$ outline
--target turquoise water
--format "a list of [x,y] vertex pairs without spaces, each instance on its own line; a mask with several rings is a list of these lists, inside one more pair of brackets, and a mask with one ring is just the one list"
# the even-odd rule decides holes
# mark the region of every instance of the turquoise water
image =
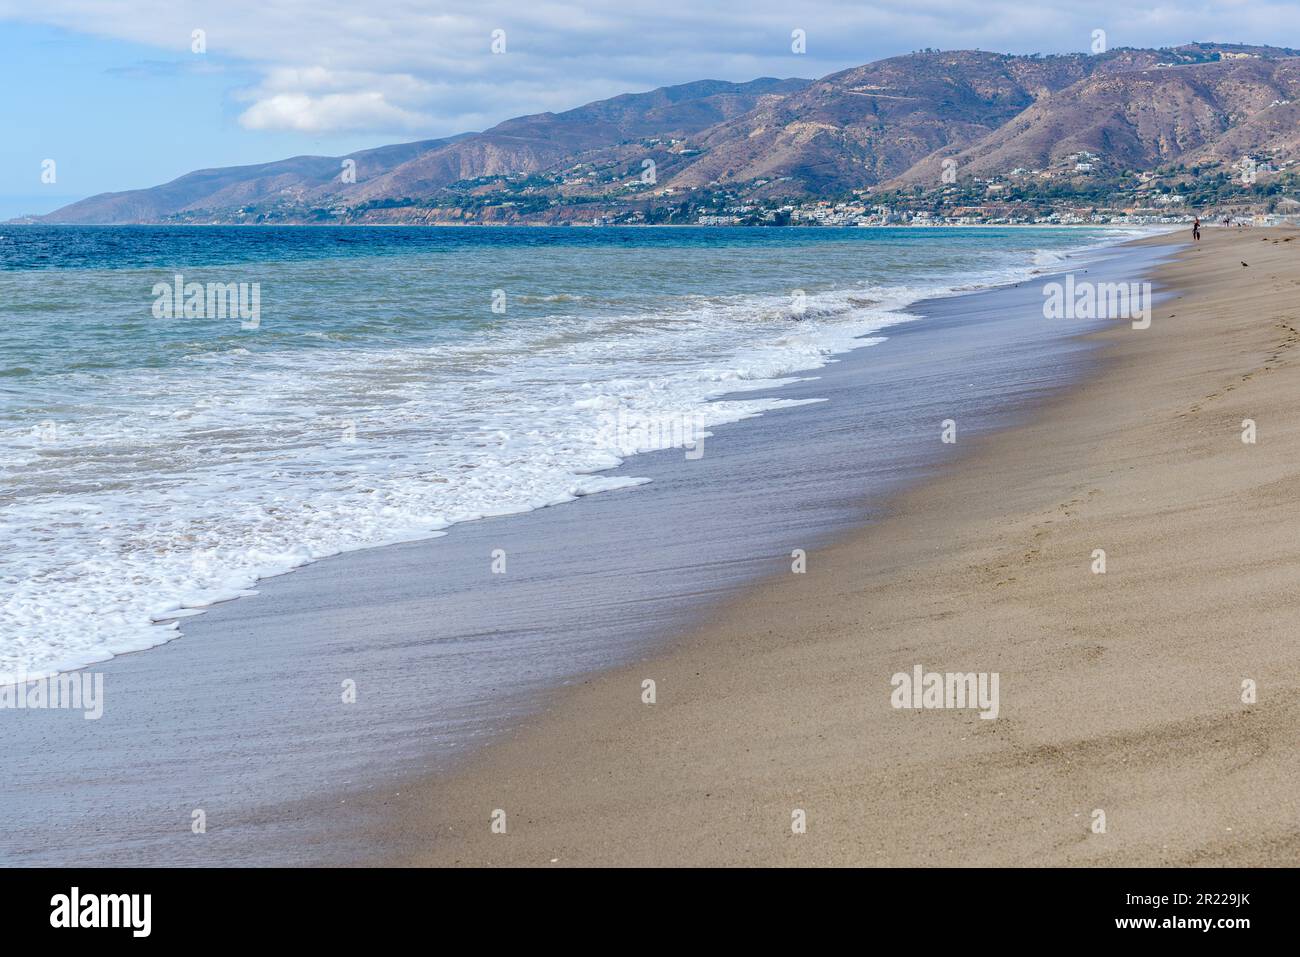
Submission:
[[[525,511],[639,481],[601,475],[636,451],[695,443],[714,425],[757,415],[790,401],[743,395],[810,372],[847,349],[881,342],[917,299],[1027,278],[1075,250],[1132,234],[1100,229],[492,229],[40,227],[3,226],[0,233],[0,525],[7,546],[0,554],[0,677],[76,667],[168,640],[211,602],[250,593],[259,579],[340,551],[428,536],[473,518]],[[209,283],[245,292],[229,300]],[[181,309],[169,310],[177,284]]]

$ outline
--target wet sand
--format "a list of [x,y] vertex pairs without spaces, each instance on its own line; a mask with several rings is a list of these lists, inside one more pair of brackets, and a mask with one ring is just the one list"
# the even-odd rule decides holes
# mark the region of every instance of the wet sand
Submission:
[[[1300,647],[1295,636],[1300,617],[1300,363],[1300,231],[1209,229],[1153,277],[1167,292],[1146,331],[1121,323],[1101,333],[1103,364],[1086,382],[1042,403],[1029,421],[993,435],[966,437],[958,414],[958,460],[936,477],[891,499],[886,517],[808,554],[806,574],[781,573],[727,602],[652,658],[584,680],[450,776],[436,773],[382,800],[369,838],[381,862],[424,865],[1293,865],[1300,861]],[[920,664],[929,672],[996,672],[1000,677],[1000,716],[983,721],[976,711],[891,708],[891,676]],[[1258,441],[1242,442],[1245,419],[1254,420]],[[806,833],[791,832],[796,809],[806,813]],[[656,702],[643,704],[644,680],[655,681]],[[1243,703],[1243,681],[1255,682],[1257,701]],[[1096,548],[1106,550],[1106,572],[1094,573]],[[505,834],[491,828],[496,810],[505,811]]]

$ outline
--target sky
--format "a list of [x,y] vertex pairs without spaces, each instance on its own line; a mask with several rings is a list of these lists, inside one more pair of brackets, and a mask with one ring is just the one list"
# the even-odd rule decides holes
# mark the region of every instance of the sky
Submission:
[[[199,168],[264,162],[301,154],[338,155],[374,146],[479,130],[516,115],[568,109],[603,97],[705,78],[741,81],[761,76],[818,77],[847,67],[924,48],[992,50],[1011,53],[1089,52],[1095,30],[1104,30],[1107,46],[1172,46],[1195,40],[1300,46],[1300,0],[1094,0],[963,0],[813,0],[626,0],[579,3],[539,0],[422,2],[391,0],[0,0],[0,218],[43,212],[98,192],[153,186]],[[795,30],[804,31],[803,53],[793,50]]]

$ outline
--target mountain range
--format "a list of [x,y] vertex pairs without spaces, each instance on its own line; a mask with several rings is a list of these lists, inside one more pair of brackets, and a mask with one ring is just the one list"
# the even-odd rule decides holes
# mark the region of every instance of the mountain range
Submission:
[[195,171],[158,187],[93,196],[34,220],[51,223],[565,221],[614,204],[664,205],[692,195],[726,190],[757,200],[827,198],[858,191],[932,187],[945,177],[989,177],[1019,170],[1128,174],[1173,164],[1227,167],[1246,156],[1277,164],[1300,156],[1300,51],[1264,46],[1198,43],[1160,50],[1121,49],[1099,54],[1014,55],[977,51],[922,51],[854,67],[816,80],[763,78],[744,83],[705,80],[607,99],[569,110],[514,118],[482,132],[371,149],[341,157],[299,157],[265,164]]

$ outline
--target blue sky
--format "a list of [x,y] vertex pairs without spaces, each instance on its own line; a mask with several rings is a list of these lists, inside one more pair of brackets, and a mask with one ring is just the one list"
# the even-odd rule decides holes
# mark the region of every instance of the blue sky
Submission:
[[[370,5],[342,0],[0,0],[0,218],[47,211],[93,193],[157,185],[196,168],[261,162],[304,153],[335,155],[373,146],[481,129],[514,115],[569,108],[605,96],[702,78],[745,80],[763,76],[812,76],[925,47],[986,49],[1014,53],[1088,51],[1094,29],[1105,29],[1109,46],[1160,46],[1202,40],[1300,46],[1300,3],[1269,0],[1177,0],[1146,2],[883,0],[856,2],[603,0],[472,0],[392,0]],[[792,53],[790,34],[805,31],[807,53]],[[42,183],[42,161],[55,160],[55,183]],[[504,30],[505,53],[491,51],[493,30]],[[194,30],[204,30],[205,51],[191,50]]]
[[[237,61],[219,57],[203,60],[130,42],[83,36],[61,28],[0,22],[0,112],[5,130],[0,146],[0,218],[47,211],[98,192],[155,185],[197,168],[251,163],[304,153],[343,153],[375,144],[375,136],[362,132],[304,134],[291,131],[246,129],[238,120],[243,105],[232,98],[232,91],[257,82],[258,74]],[[55,159],[55,183],[42,182],[42,161]]]

